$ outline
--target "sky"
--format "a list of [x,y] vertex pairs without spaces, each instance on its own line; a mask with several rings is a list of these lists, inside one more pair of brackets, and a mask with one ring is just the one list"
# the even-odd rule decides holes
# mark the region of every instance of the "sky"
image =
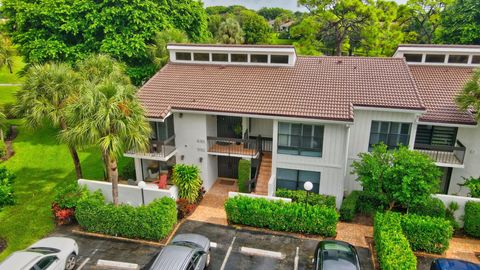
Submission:
[[[242,5],[250,9],[258,10],[263,7],[280,7],[294,11],[306,11],[306,9],[301,7],[297,6],[297,0],[203,0],[205,6],[212,6],[221,5],[226,6],[235,5]],[[405,3],[407,0],[393,0],[399,3]]]

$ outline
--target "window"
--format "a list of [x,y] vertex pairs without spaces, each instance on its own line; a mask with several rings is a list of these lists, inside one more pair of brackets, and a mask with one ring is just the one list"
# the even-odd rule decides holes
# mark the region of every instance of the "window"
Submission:
[[57,258],[56,256],[49,256],[44,258],[43,258],[38,262],[35,265],[32,269],[41,270],[47,269]]
[[194,60],[197,61],[209,61],[210,59],[209,53],[194,53]]
[[157,139],[162,141],[166,140],[170,138],[174,135],[174,123],[173,116],[169,116],[163,121],[165,122],[150,122],[150,127],[151,125],[152,132],[150,136],[150,139],[154,140],[158,140]]
[[426,56],[425,62],[436,63],[444,63],[445,61],[445,55],[428,54]]
[[190,61],[191,59],[191,53],[187,52],[176,52],[176,60]]
[[228,54],[222,53],[212,53],[212,61],[217,62],[228,62]]
[[434,145],[455,146],[458,129],[457,127],[449,127],[426,125],[418,125],[415,138],[415,143],[416,147],[420,147],[423,145]]
[[320,177],[320,172],[309,171],[295,170],[289,169],[277,168],[277,177],[276,188],[283,188],[293,190],[304,190],[303,184],[308,181],[312,182],[313,186],[312,192],[319,193]]
[[449,55],[448,62],[450,63],[454,63],[467,64],[469,56],[467,55]]
[[480,55],[473,55],[472,58],[472,62],[470,63],[475,64],[480,64]]
[[316,157],[322,157],[323,142],[324,126],[309,125],[288,123],[279,123],[278,134],[278,153],[283,154],[298,155]]
[[372,121],[370,136],[369,145],[369,151],[373,150],[373,146],[382,142],[387,145],[390,149],[399,146],[400,144],[406,146],[409,144],[410,132],[410,128],[411,124],[407,123],[392,122],[388,122]]
[[231,61],[234,62],[248,62],[248,55],[246,54],[231,54]]
[[271,63],[288,64],[289,62],[289,56],[287,55],[271,55]]
[[405,58],[407,62],[422,62],[422,54],[404,54],[404,58]]
[[268,55],[262,55],[256,54],[252,54],[251,57],[251,62],[254,63],[268,63]]

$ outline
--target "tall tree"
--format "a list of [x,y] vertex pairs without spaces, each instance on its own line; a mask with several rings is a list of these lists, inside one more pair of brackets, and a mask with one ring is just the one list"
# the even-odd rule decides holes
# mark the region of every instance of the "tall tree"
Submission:
[[297,40],[294,44],[298,54],[303,55],[321,55],[321,51],[323,44],[318,40],[321,39],[319,32],[321,27],[320,23],[316,20],[315,16],[307,16],[298,24],[290,29],[290,35]]
[[480,121],[480,69],[477,69],[473,76],[471,80],[467,82],[462,91],[456,98],[456,101],[459,107],[463,110],[469,110],[474,114],[477,121]]
[[[144,112],[136,96],[136,88],[123,78],[126,76],[119,72],[122,68],[116,61],[105,55],[96,55],[88,58],[79,65],[79,71],[87,80],[82,84],[81,93],[78,99],[67,107],[69,123],[72,127],[62,132],[61,137],[66,138],[77,144],[85,146],[96,145],[100,147],[106,165],[108,178],[112,185],[112,195],[114,204],[118,204],[118,159],[127,150],[145,151],[148,145],[150,131],[150,127],[144,116]],[[95,71],[93,75],[88,73]]]
[[245,34],[245,43],[250,44],[267,43],[270,38],[272,33],[271,28],[267,21],[264,18],[253,11],[249,10],[242,10],[238,16],[240,25]]
[[148,54],[152,62],[159,68],[163,67],[168,61],[169,57],[169,53],[167,49],[168,43],[188,43],[189,41],[188,37],[185,32],[177,29],[170,29],[162,31],[156,33],[152,43],[147,48]]
[[373,9],[371,5],[364,4],[361,0],[329,0],[325,1],[311,0],[299,0],[299,4],[304,5],[315,17],[316,15],[326,31],[323,32],[331,34],[335,44],[334,55],[341,55],[344,44],[348,37],[354,33],[359,32],[367,25],[371,23],[373,13]]
[[476,0],[457,0],[451,5],[447,6],[441,16],[439,35],[437,41],[447,44],[475,44],[480,45],[480,1]]
[[220,24],[216,37],[219,42],[226,44],[242,44],[244,41],[244,33],[237,20],[236,20],[232,17],[228,17],[225,21]]
[[264,7],[257,11],[258,14],[262,16],[266,19],[269,20],[273,20],[281,16],[287,16],[291,18],[293,18],[293,12],[289,10],[277,7],[270,7],[272,8],[266,7]]
[[[65,131],[68,129],[66,108],[75,98],[78,92],[78,87],[80,84],[80,80],[78,76],[70,66],[66,64],[47,63],[43,65],[34,65],[27,70],[23,87],[17,93],[17,104],[15,109],[19,115],[22,115],[28,126],[36,129],[46,123],[48,123]],[[82,178],[82,173],[81,166],[77,151],[73,145],[68,146],[74,164],[77,178]]]
[[0,34],[0,68],[4,66],[8,66],[6,67],[8,68],[10,73],[13,73],[13,57],[15,53],[15,50],[12,45],[11,40],[7,37],[3,35]]

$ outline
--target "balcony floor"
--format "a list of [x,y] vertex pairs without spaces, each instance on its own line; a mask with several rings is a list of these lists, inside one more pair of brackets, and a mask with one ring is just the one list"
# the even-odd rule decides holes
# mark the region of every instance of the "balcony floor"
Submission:
[[453,152],[441,152],[429,150],[419,149],[414,149],[417,151],[426,154],[432,158],[436,163],[449,164],[460,166],[464,164],[455,156]]
[[245,148],[243,143],[237,145],[235,143],[223,145],[218,143],[213,145],[208,149],[208,152],[213,153],[236,155],[243,156],[255,156],[258,154],[257,153],[256,149],[253,149]]

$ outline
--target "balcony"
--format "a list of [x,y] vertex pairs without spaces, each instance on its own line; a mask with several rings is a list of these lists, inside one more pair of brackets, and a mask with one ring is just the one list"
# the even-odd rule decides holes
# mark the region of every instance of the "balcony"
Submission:
[[466,148],[461,142],[457,140],[455,146],[434,145],[420,144],[415,144],[414,149],[429,156],[435,161],[437,166],[447,167],[464,168],[464,160]]
[[207,137],[208,145],[208,153],[216,155],[225,156],[246,157],[257,158],[259,153],[259,147],[263,145],[263,144],[260,138],[254,139],[240,139],[234,138],[212,137]]
[[139,153],[141,152],[129,151],[123,155],[127,157],[138,158],[162,161],[166,161],[170,159],[176,152],[175,141],[175,137],[174,135],[166,140],[150,140],[149,152]]

